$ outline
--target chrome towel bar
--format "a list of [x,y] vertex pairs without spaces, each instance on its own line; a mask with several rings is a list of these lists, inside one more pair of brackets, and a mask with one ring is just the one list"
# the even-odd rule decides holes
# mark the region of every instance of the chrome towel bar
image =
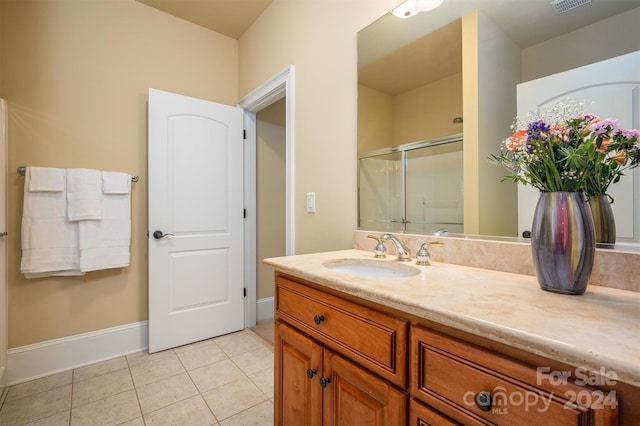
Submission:
[[[17,171],[19,174],[24,176],[26,173],[26,166],[21,166],[17,168]],[[137,175],[132,175],[131,177],[131,181],[134,182],[138,182],[139,180],[139,176]]]

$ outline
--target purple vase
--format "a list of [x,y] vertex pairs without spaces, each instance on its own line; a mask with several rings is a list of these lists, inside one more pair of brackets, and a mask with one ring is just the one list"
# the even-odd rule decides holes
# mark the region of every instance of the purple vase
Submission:
[[531,233],[531,243],[534,266],[539,284],[542,289],[549,291],[567,294],[583,294],[586,290],[593,266],[595,253],[595,231],[590,208],[583,194],[579,192],[546,192],[541,194],[535,209]]

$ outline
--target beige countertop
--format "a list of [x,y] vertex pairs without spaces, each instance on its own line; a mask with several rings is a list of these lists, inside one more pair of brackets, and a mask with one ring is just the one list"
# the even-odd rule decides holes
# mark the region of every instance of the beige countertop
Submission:
[[[419,269],[421,274],[410,277],[394,277],[388,278],[354,275],[331,270],[323,266],[323,262],[335,259],[373,259],[373,252],[352,249],[346,250],[265,259],[264,263],[278,271],[312,281],[327,287],[467,332],[575,366],[596,373],[604,372],[619,381],[640,387],[640,293],[597,286],[589,286],[585,294],[577,296],[558,294],[541,290],[535,277],[444,263],[432,262],[431,266],[416,266],[415,261],[402,263]],[[389,256],[379,262],[397,262],[394,256]]]

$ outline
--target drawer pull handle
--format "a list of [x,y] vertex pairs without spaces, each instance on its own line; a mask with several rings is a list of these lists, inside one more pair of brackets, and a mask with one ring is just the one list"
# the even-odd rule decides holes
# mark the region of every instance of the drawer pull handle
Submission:
[[317,370],[315,369],[308,369],[306,373],[307,377],[310,379],[312,379],[314,377],[317,372]]
[[492,397],[490,393],[488,392],[480,392],[475,394],[474,400],[476,405],[480,410],[485,411],[490,411],[491,409],[492,401]]
[[330,383],[330,379],[326,377],[321,377],[320,380],[320,385],[323,389],[324,388]]
[[316,325],[320,325],[320,323],[324,321],[324,316],[322,315],[315,315],[314,318],[314,322]]

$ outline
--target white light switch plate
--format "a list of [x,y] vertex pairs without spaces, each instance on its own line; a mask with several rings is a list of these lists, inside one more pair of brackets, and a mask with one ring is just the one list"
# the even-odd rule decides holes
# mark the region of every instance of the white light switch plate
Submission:
[[315,213],[316,211],[316,205],[315,192],[308,192],[306,195],[306,212],[309,213]]

